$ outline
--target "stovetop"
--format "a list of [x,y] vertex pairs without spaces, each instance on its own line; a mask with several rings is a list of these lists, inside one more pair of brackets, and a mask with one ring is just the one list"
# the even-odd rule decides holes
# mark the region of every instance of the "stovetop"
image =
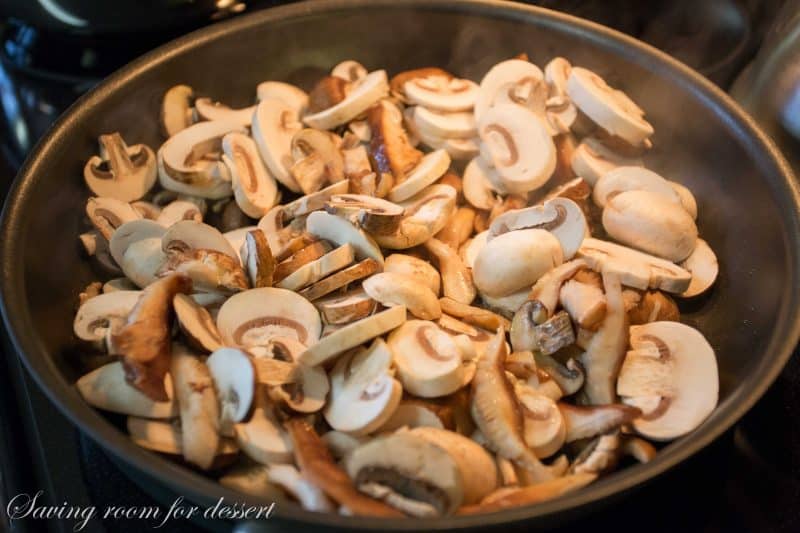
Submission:
[[[775,532],[800,531],[800,437],[795,420],[800,419],[800,360],[794,356],[769,392],[739,424],[698,455],[633,494],[562,528],[566,531],[594,531],[715,532],[744,531]],[[0,529],[5,529],[7,499],[23,492],[32,496],[41,491],[41,504],[104,508],[108,506],[156,506],[163,507],[128,478],[103,451],[62,416],[24,370],[18,358],[11,356],[0,357],[0,374],[12,385],[0,388],[0,505]],[[648,3],[644,13],[640,3],[623,0],[594,1],[544,0],[536,3],[582,15],[646,39],[690,63],[725,88],[757,48],[758,40],[780,1],[708,1],[687,15],[668,1]],[[33,69],[22,72],[4,58],[0,73],[0,95],[7,119],[0,135],[0,199],[4,196],[23,154],[65,106],[97,80],[89,75],[48,81]],[[81,531],[92,533],[106,531],[141,532],[157,525],[154,521],[92,518]],[[183,532],[210,526],[230,530],[231,524],[171,521],[165,530]],[[12,531],[42,531],[45,524],[42,520],[14,520]],[[46,523],[47,531],[72,532],[76,520],[53,520]],[[0,55],[9,53],[8,39]],[[16,38],[22,31],[14,26]],[[670,29],[666,20],[677,25]]]

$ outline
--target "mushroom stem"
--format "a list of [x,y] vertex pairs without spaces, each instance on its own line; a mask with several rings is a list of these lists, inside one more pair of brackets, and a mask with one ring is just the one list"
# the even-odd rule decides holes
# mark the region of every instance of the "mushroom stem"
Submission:
[[469,304],[474,300],[477,293],[472,277],[471,271],[466,266],[458,254],[456,249],[435,238],[430,238],[424,244],[425,248],[436,257],[442,277],[443,291],[445,296],[464,304]]

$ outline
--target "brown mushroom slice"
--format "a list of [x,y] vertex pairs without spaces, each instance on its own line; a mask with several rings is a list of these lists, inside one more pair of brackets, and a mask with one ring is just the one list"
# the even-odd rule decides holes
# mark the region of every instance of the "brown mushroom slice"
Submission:
[[392,364],[392,353],[382,339],[376,339],[368,349],[362,349],[339,359],[330,374],[331,391],[329,401],[323,412],[325,419],[332,428],[350,435],[365,435],[385,425],[399,406],[402,393],[400,382],[393,378],[390,368]]
[[[412,171],[418,164],[424,155],[412,146],[403,124],[403,116],[398,107],[385,99],[367,112],[367,119],[371,134],[369,148],[370,156],[375,165],[375,171],[379,173],[388,173],[393,177],[395,183],[399,183],[406,179],[406,174]],[[355,152],[352,156],[358,156]]]
[[321,323],[319,314],[310,302],[296,293],[286,289],[265,287],[244,291],[230,297],[220,308],[217,318],[217,326],[225,345],[247,348],[253,346],[264,346],[273,337],[292,337],[307,346],[315,344],[319,338],[321,330]]
[[87,300],[79,307],[73,322],[73,331],[78,338],[85,341],[96,343],[104,339],[109,330],[124,323],[127,317],[135,306],[141,296],[141,291],[135,290],[125,290],[105,294],[101,294]]
[[428,262],[414,256],[396,253],[386,257],[384,265],[384,272],[390,272],[407,275],[426,285],[429,288],[438,296],[441,284],[440,273]]
[[250,126],[252,117],[256,107],[255,105],[239,109],[233,109],[226,105],[206,97],[198,98],[194,101],[194,108],[200,119],[207,121],[223,120],[226,121],[237,122],[244,126]]
[[361,494],[354,485],[354,479],[357,483],[357,476],[351,475],[335,463],[328,449],[314,430],[307,422],[297,418],[287,420],[285,424],[293,443],[295,460],[303,474],[313,483],[319,487],[332,499],[341,505],[346,506],[354,515],[363,516],[385,516],[389,517],[402,516],[399,512],[385,504]]
[[195,203],[183,200],[175,200],[162,208],[154,220],[163,227],[168,228],[174,224],[182,220],[190,220],[202,222],[203,216],[201,211]]
[[338,136],[332,133],[309,128],[305,128],[297,132],[291,140],[291,154],[294,161],[289,170],[295,180],[305,194],[316,192],[326,183],[335,183],[345,179],[343,158],[340,148],[342,141]]
[[320,258],[334,248],[326,241],[318,241],[313,242],[302,248],[280,263],[275,268],[273,279],[275,283],[279,282],[303,266],[311,262]]
[[399,203],[405,210],[405,214],[396,232],[390,235],[376,235],[375,240],[383,247],[393,249],[406,249],[423,243],[437,233],[445,226],[455,209],[457,192],[449,185],[434,184],[424,189],[411,198]]
[[628,424],[641,415],[641,411],[637,408],[622,404],[614,404],[587,406],[578,406],[560,402],[558,407],[566,423],[566,442],[571,442],[582,439],[594,437],[618,429],[624,425]]
[[593,137],[585,137],[575,149],[570,160],[571,167],[574,173],[582,178],[593,186],[607,173],[619,167],[644,167],[641,159],[633,157],[626,157],[610,150],[601,142]]
[[523,383],[517,382],[514,387],[514,391],[522,411],[523,423],[523,435],[526,443],[539,458],[547,458],[557,453],[564,443],[567,436],[567,425],[555,401],[530,386]]
[[388,272],[381,272],[373,275],[363,281],[362,286],[365,292],[372,298],[386,307],[403,306],[413,315],[423,320],[433,320],[441,317],[441,308],[436,295],[427,286],[404,274]]
[[177,344],[172,349],[171,361],[167,363],[174,383],[175,391],[180,409],[182,454],[187,461],[205,470],[211,467],[219,445],[220,439],[218,422],[219,418],[219,411],[212,378],[207,365],[198,357]]
[[478,255],[472,270],[475,285],[480,292],[493,296],[505,296],[532,285],[547,272],[563,263],[563,251],[559,240],[549,231],[541,229],[525,229],[505,233],[490,240]]
[[496,64],[486,73],[480,83],[480,89],[475,104],[475,118],[479,121],[486,111],[491,108],[497,99],[498,94],[504,86],[515,85],[531,80],[543,80],[543,73],[539,67],[528,61],[520,59],[511,59]]
[[325,204],[325,210],[332,214],[342,216],[350,220],[372,235],[389,234],[395,232],[401,221],[404,210],[401,206],[385,200],[366,195],[356,194],[338,194],[331,197]]
[[314,301],[353,282],[367,277],[375,273],[380,271],[380,264],[372,258],[368,258],[349,267],[343,269],[335,273],[320,280],[301,291],[300,294],[309,300]]
[[227,177],[227,170],[224,165],[218,158],[221,152],[221,138],[231,132],[243,132],[241,123],[230,120],[218,120],[197,123],[181,131],[167,140],[158,150],[159,176],[162,186],[169,189],[172,182],[198,186],[204,186]]
[[340,325],[349,323],[366,317],[372,314],[377,308],[377,302],[371,298],[361,289],[356,289],[340,295],[335,295],[315,301],[315,305],[320,312],[326,324]]
[[235,424],[235,438],[243,453],[252,460],[265,465],[273,465],[277,463],[290,463],[292,459],[292,445],[291,441],[275,415],[273,406],[267,398],[263,390],[257,388],[254,400],[254,407],[252,415],[246,423]]
[[661,441],[674,439],[693,430],[703,422],[716,406],[718,399],[719,378],[714,351],[702,334],[692,327],[676,322],[661,321],[630,328],[630,344],[632,348],[626,355],[619,373],[616,388],[624,403],[641,408],[642,416],[633,421],[633,428],[644,437]]
[[641,166],[621,166],[607,172],[597,180],[592,192],[592,197],[595,204],[601,208],[605,206],[611,196],[624,192],[634,190],[643,190],[662,195],[668,200],[682,206],[681,198],[667,180],[658,174]]
[[275,260],[263,232],[257,229],[246,232],[244,245],[242,245],[240,254],[242,263],[246,271],[251,287],[255,288],[272,286],[274,273],[276,268]]
[[192,282],[197,291],[232,293],[248,289],[248,283],[246,275],[239,263],[238,256],[236,259],[215,250],[193,249],[185,252],[178,249],[172,249],[167,252],[165,261],[155,275],[161,277],[177,273],[187,276]]
[[251,138],[244,134],[237,132],[232,132],[224,136],[222,140],[222,148],[224,152],[222,159],[230,173],[234,196],[237,205],[248,217],[259,218],[265,215],[280,199],[280,193],[275,179],[269,172],[262,161],[255,143]]
[[116,229],[126,223],[137,220],[142,218],[136,210],[129,204],[111,197],[103,198],[90,197],[87,201],[85,211],[91,223],[103,236],[106,240],[110,240]]
[[611,272],[619,276],[622,283],[627,286],[643,290],[648,288],[659,289],[673,293],[682,293],[688,288],[691,280],[691,273],[683,268],[669,261],[617,244],[592,238],[586,238],[582,244],[576,256],[585,260],[592,270]]
[[136,304],[128,315],[124,324],[110,332],[109,353],[121,356],[127,382],[155,401],[163,401],[168,399],[164,384],[164,377],[170,367],[170,317],[172,309],[172,301],[175,294],[190,292],[192,282],[184,276],[174,275],[156,281],[143,290]]
[[171,137],[191,125],[193,121],[193,113],[191,108],[194,98],[194,91],[190,86],[184,85],[176,85],[166,91],[162,100],[161,107],[161,126],[163,131],[167,137]]
[[690,298],[704,293],[712,287],[719,273],[718,262],[716,256],[711,248],[705,240],[698,238],[693,252],[679,265],[691,273],[692,278],[688,288],[683,292],[678,295],[685,298]]
[[332,242],[339,246],[350,244],[355,252],[355,257],[360,260],[367,258],[372,258],[382,266],[384,261],[383,256],[377,243],[366,233],[345,219],[322,211],[315,211],[310,214],[306,220],[306,231],[318,237]]
[[333,195],[348,194],[348,181],[345,180],[332,184],[316,192],[305,195],[283,206],[283,215],[289,219],[302,216],[323,208]]
[[300,186],[289,171],[293,161],[291,154],[291,145],[294,135],[303,128],[297,110],[282,100],[271,97],[260,101],[253,116],[252,131],[252,136],[258,148],[259,152],[271,175],[290,190],[297,193],[301,191]]
[[110,254],[126,276],[139,287],[146,287],[156,279],[156,274],[161,267],[166,257],[161,248],[162,239],[166,229],[152,220],[142,219],[125,223],[116,230],[108,244]]
[[398,432],[375,438],[354,450],[344,461],[347,472],[358,490],[381,500],[411,516],[420,517],[434,517],[452,514],[461,504],[464,496],[463,479],[457,462],[445,449],[422,437],[408,432]]
[[319,365],[336,357],[348,350],[396,328],[406,321],[406,309],[402,306],[396,306],[352,323],[340,328],[321,339],[318,343],[310,347],[300,355],[297,362],[311,366]]
[[342,101],[317,113],[304,115],[303,120],[309,127],[325,130],[329,130],[346,123],[357,117],[388,94],[389,88],[385,70],[377,70],[368,74],[356,84]]
[[143,197],[152,187],[155,183],[157,174],[157,167],[155,154],[148,146],[141,144],[127,146],[120,134],[116,132],[112,134],[102,135],[98,138],[103,156],[94,156],[87,161],[83,171],[85,182],[94,194],[100,197],[109,197],[125,202],[130,202]]
[[278,287],[297,291],[314,283],[335,272],[352,264],[354,260],[354,247],[347,243],[304,265],[276,284]]
[[559,303],[569,314],[573,321],[583,328],[594,330],[601,324],[606,314],[606,300],[603,291],[595,286],[570,279],[563,284],[559,292]]
[[461,259],[456,250],[435,238],[430,238],[424,244],[425,248],[436,258],[441,276],[444,296],[464,304],[470,304],[475,298],[477,294],[476,288],[472,278],[472,272]]
[[449,154],[444,150],[439,149],[424,155],[407,175],[389,191],[388,199],[394,202],[401,202],[410,198],[434,183],[445,174],[450,165],[451,161]]
[[174,398],[172,383],[170,376],[166,375],[164,384],[168,399],[164,401],[155,401],[127,383],[124,370],[121,362],[115,361],[99,367],[78,379],[76,385],[79,392],[86,402],[94,407],[108,411],[134,416],[157,419],[162,418],[166,419],[176,416],[178,412],[178,405]]
[[411,103],[441,112],[454,112],[472,110],[479,92],[479,86],[470,80],[458,78],[448,75],[429,74],[425,76],[417,76],[405,82],[402,89],[406,99]]
[[[269,481],[279,486],[297,500],[303,509],[315,512],[327,512],[332,513],[336,511],[336,507],[332,501],[328,498],[322,490],[300,473],[294,465],[288,464],[271,464],[267,467]],[[259,494],[260,498],[265,494]]]
[[474,222],[476,211],[471,207],[463,206],[458,208],[448,221],[447,225],[437,233],[435,237],[455,250],[458,250],[461,245],[469,239],[473,232]]
[[298,115],[302,115],[306,110],[308,106],[309,100],[307,93],[301,89],[293,85],[284,82],[276,81],[266,81],[259,84],[256,89],[257,95],[257,100],[260,101],[270,98],[278,99],[295,111]]
[[209,312],[190,297],[185,294],[176,294],[173,299],[173,307],[181,330],[189,343],[195,348],[208,352],[213,352],[222,346],[222,340],[215,324]]
[[[680,312],[674,300],[661,291],[645,291],[641,296],[638,302],[631,308],[627,310],[628,321],[632,325],[638,325],[658,321],[680,321]],[[624,292],[623,297],[627,294]]]
[[511,324],[507,319],[491,311],[478,307],[468,305],[449,298],[445,297],[440,299],[440,304],[443,312],[458,318],[471,325],[491,331],[495,331],[501,326],[505,329],[510,328]]
[[172,250],[187,252],[191,250],[206,250],[215,251],[228,256],[238,263],[239,255],[226,238],[213,226],[192,220],[184,220],[176,223],[166,230],[162,238],[162,247],[165,252]]
[[[465,169],[463,176],[463,191],[464,197],[475,209],[491,210],[498,201],[497,193],[502,191],[496,190],[494,183],[489,177],[490,174],[495,174],[498,172],[489,166],[482,158],[478,157],[472,159]],[[494,178],[499,182],[499,175]]]

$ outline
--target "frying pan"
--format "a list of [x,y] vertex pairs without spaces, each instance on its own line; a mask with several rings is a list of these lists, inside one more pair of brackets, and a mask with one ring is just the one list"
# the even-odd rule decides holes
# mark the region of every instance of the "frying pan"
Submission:
[[558,54],[598,72],[642,104],[655,128],[654,148],[647,158],[647,166],[690,187],[698,199],[700,232],[720,257],[720,276],[712,294],[683,308],[686,322],[702,330],[718,354],[721,404],[695,432],[665,446],[652,462],[620,471],[562,499],[487,515],[429,520],[382,520],[309,513],[290,505],[280,506],[266,527],[359,528],[390,530],[425,530],[498,526],[526,520],[528,526],[558,522],[626,493],[677,465],[713,442],[757,401],[784,366],[800,335],[800,229],[798,188],[788,166],[771,141],[726,95],[688,68],[647,45],[601,26],[546,10],[495,1],[341,0],[296,4],[253,14],[187,35],[143,57],[111,76],[68,110],[28,158],[5,205],[0,232],[2,312],[10,344],[52,401],[81,429],[138,478],[152,484],[154,492],[166,488],[200,505],[212,505],[219,499],[267,504],[228,490],[208,478],[135,446],[126,438],[119,418],[99,413],[84,403],[72,384],[82,371],[71,327],[78,292],[98,275],[81,255],[77,237],[82,230],[82,212],[88,192],[81,179],[82,165],[95,152],[97,135],[120,130],[130,144],[144,142],[155,148],[162,142],[155,123],[162,93],[180,82],[235,106],[251,104],[257,82],[275,78],[307,87],[339,60],[358,59],[370,69],[386,68],[391,74],[409,68],[435,65],[478,81],[492,64],[525,51],[537,65]]

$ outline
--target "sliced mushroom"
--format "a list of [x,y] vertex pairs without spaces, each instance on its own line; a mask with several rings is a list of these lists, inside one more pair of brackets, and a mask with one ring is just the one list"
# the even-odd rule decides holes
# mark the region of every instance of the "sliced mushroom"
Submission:
[[418,517],[434,517],[450,514],[462,504],[464,494],[462,474],[455,459],[441,447],[420,436],[414,435],[409,432],[398,432],[390,435],[378,437],[357,448],[345,460],[346,469],[358,490],[383,501],[407,514]]
[[641,408],[642,416],[633,421],[633,427],[639,433],[654,440],[671,440],[694,430],[714,409],[718,400],[719,379],[714,351],[702,334],[692,327],[676,322],[665,321],[630,327],[630,343],[632,350],[627,353],[619,373],[616,390],[626,404]]
[[410,125],[409,128],[424,144],[433,150],[445,150],[453,161],[468,161],[476,157],[480,152],[480,138],[476,137],[468,139],[442,138],[428,135],[419,131],[416,127]]
[[[457,342],[464,337],[468,340],[474,353],[473,360],[481,357],[485,351],[491,337],[489,333],[484,329],[473,326],[463,321],[456,319],[449,315],[443,314],[437,322],[438,326],[444,331],[452,335]],[[462,346],[462,356],[465,361],[468,359]]]
[[[395,182],[399,183],[406,179],[406,175],[417,167],[424,154],[412,146],[403,125],[403,116],[398,107],[388,101],[384,100],[370,109],[367,114],[367,119],[371,132],[369,148],[371,157],[375,164],[375,172],[392,174]],[[389,198],[393,201],[401,200]]]
[[239,263],[238,255],[235,259],[230,256],[215,250],[193,249],[186,251],[174,248],[167,251],[165,261],[156,273],[158,277],[166,276],[177,273],[188,277],[196,290],[229,293],[234,293],[248,288],[248,283],[246,275]]
[[201,98],[197,98],[194,103],[194,108],[200,119],[208,121],[221,120],[237,122],[244,126],[249,126],[256,106],[251,106],[239,109],[233,109],[226,105],[206,97]]
[[162,236],[162,247],[165,252],[173,250],[185,252],[193,250],[206,250],[219,252],[239,262],[239,256],[224,236],[215,227],[193,220],[184,220],[173,224]]
[[[476,157],[470,161],[464,171],[463,178],[463,193],[466,200],[473,206],[478,209],[491,210],[499,201],[496,195],[499,192],[494,184],[496,182],[500,183],[500,179],[496,170],[492,168],[480,157]],[[493,180],[488,176],[493,174]]]
[[698,230],[690,215],[684,210],[681,204],[665,200],[662,194],[641,190],[633,190],[620,193],[609,199],[603,211],[603,226],[611,237],[623,243],[675,262],[684,260],[692,253],[697,241]]
[[257,87],[257,100],[260,101],[272,98],[282,101],[286,105],[300,115],[304,114],[308,106],[309,100],[308,96],[304,91],[297,87],[287,83],[276,81],[268,81],[260,83]]
[[477,234],[472,238],[463,243],[459,249],[459,255],[466,266],[471,269],[474,268],[474,264],[477,257],[482,249],[487,243],[489,234],[488,229]]
[[511,324],[508,320],[501,316],[486,309],[472,306],[459,302],[450,298],[445,297],[440,299],[440,304],[443,312],[458,318],[472,325],[491,331],[495,331],[501,326],[505,329],[510,328]]
[[690,189],[677,182],[668,180],[669,184],[677,194],[680,199],[682,205],[694,220],[697,220],[698,209],[696,200]]
[[576,147],[571,158],[571,165],[573,172],[593,186],[608,172],[620,167],[642,167],[643,163],[641,159],[634,157],[626,157],[610,150],[597,139],[592,137],[587,137]]
[[385,70],[378,70],[368,74],[356,84],[342,101],[317,113],[305,115],[302,119],[308,126],[323,130],[332,129],[357,117],[388,94],[389,88]]
[[321,364],[336,357],[349,349],[364,343],[398,327],[406,320],[406,309],[402,306],[396,306],[368,317],[349,324],[324,337],[316,344],[308,348],[298,359],[298,363],[314,366]]
[[425,248],[436,258],[441,276],[444,296],[464,304],[470,304],[476,297],[476,288],[472,278],[472,271],[463,263],[456,250],[435,238],[430,238],[424,244]]
[[242,263],[246,271],[251,287],[255,288],[272,286],[274,273],[276,268],[275,260],[273,256],[264,233],[257,229],[247,232],[244,243],[241,248],[240,255]]
[[365,435],[383,426],[397,410],[402,394],[402,388],[399,382],[393,378],[390,368],[392,363],[392,353],[382,339],[376,339],[368,349],[363,349],[339,359],[331,372],[331,390],[330,399],[323,412],[325,419],[335,430],[345,432],[350,435]]
[[658,452],[653,445],[646,441],[638,437],[630,436],[624,436],[622,442],[621,451],[626,454],[632,457],[641,463],[646,463],[652,460]]
[[518,382],[514,385],[514,392],[521,408],[523,421],[523,435],[526,443],[540,459],[554,455],[564,444],[567,434],[567,425],[555,401],[526,384]]
[[405,178],[389,191],[388,198],[394,202],[401,202],[410,198],[419,193],[439,179],[446,172],[450,165],[450,156],[445,150],[437,150],[424,156]]
[[478,85],[470,80],[457,78],[449,75],[439,75],[432,72],[427,75],[414,77],[405,82],[402,88],[405,98],[411,103],[431,109],[443,112],[454,112],[471,110],[474,105],[479,91]]
[[689,286],[680,296],[686,298],[690,298],[706,292],[714,284],[719,272],[718,262],[716,256],[711,248],[705,240],[698,238],[694,249],[690,255],[679,265],[691,273],[692,278]]
[[485,294],[481,294],[481,299],[485,306],[507,319],[513,318],[514,315],[525,302],[528,301],[528,296],[530,291],[525,288],[521,290],[502,297],[496,297]]
[[580,282],[573,279],[565,282],[562,286],[559,293],[559,301],[561,305],[569,314],[573,321],[581,327],[592,331],[596,330],[602,322],[606,314],[606,299],[603,291],[595,286]]
[[386,258],[384,266],[384,272],[390,272],[407,275],[424,284],[429,288],[438,296],[441,284],[440,273],[431,264],[417,257],[409,255],[396,253],[391,255]]
[[380,264],[372,258],[368,258],[349,267],[343,269],[322,279],[299,292],[300,294],[309,300],[314,301],[334,291],[344,287],[351,283],[369,276],[380,271]]
[[477,128],[474,115],[471,111],[466,111],[446,113],[437,111],[421,106],[415,106],[413,110],[415,125],[421,130],[432,136],[444,138],[469,139],[477,136]]
[[525,229],[502,234],[489,241],[479,253],[472,270],[475,285],[480,292],[493,296],[505,296],[523,288],[534,284],[542,275],[563,262],[563,254],[560,242],[551,232],[540,229]]
[[607,435],[603,435],[589,442],[581,452],[575,459],[570,467],[570,472],[574,475],[595,475],[607,473],[615,468],[619,460],[620,454],[620,438],[617,432]]
[[[660,291],[645,291],[639,298],[637,303],[630,308],[626,308],[629,324],[636,325],[665,320],[670,321],[680,321],[680,312],[674,300],[664,293]],[[623,298],[627,295],[624,291]]]
[[179,221],[186,220],[190,220],[198,222],[202,222],[203,216],[197,205],[191,202],[182,200],[176,200],[163,207],[156,218],[154,220],[163,227],[168,228]]
[[587,237],[576,255],[585,260],[589,267],[598,272],[604,271],[616,274],[624,285],[643,290],[648,288],[659,289],[673,293],[682,293],[688,289],[691,279],[691,273],[683,268],[669,261],[613,243]]
[[529,61],[517,59],[511,59],[496,64],[486,73],[480,83],[480,89],[475,104],[475,117],[478,123],[496,100],[499,91],[505,86],[513,86],[531,80],[540,80],[544,78],[541,69]]
[[465,206],[459,207],[449,220],[446,226],[436,234],[436,238],[456,250],[468,239],[473,232],[474,222],[476,214],[475,209]]
[[258,229],[262,230],[267,238],[271,250],[277,261],[281,261],[296,251],[310,243],[308,237],[311,237],[311,242],[316,239],[304,233],[306,217],[298,217],[289,221],[281,205],[276,205],[258,221]]
[[386,307],[397,306],[404,306],[413,315],[423,320],[435,320],[441,316],[441,308],[436,295],[429,287],[404,274],[389,272],[385,272],[372,275],[362,283],[363,290],[372,298]]
[[432,406],[420,400],[403,400],[385,423],[381,425],[377,432],[382,433],[389,433],[402,428],[409,428],[428,427],[440,429],[445,429],[444,422],[440,416]]
[[127,383],[124,369],[121,362],[115,361],[102,366],[83,376],[76,382],[77,389],[86,402],[93,406],[104,410],[133,416],[151,418],[172,418],[178,414],[178,405],[174,398],[171,377],[166,374],[164,386],[167,394],[167,401],[155,401],[134,387]]
[[368,73],[365,67],[355,60],[346,60],[337,64],[332,70],[330,75],[338,77],[351,82],[357,81],[363,79]]
[[245,134],[233,132],[224,136],[222,140],[222,146],[224,153],[222,159],[229,171],[236,203],[247,216],[254,218],[259,218],[265,215],[280,199],[280,194],[275,179],[269,172],[262,161],[255,142]]
[[396,232],[390,235],[375,235],[377,242],[383,247],[393,249],[406,249],[423,243],[437,233],[445,226],[455,209],[457,191],[448,185],[434,184],[424,189],[415,195],[399,204],[405,209],[405,214]]
[[560,265],[546,273],[536,281],[529,294],[528,299],[540,303],[546,312],[539,324],[554,314],[559,300],[559,295],[563,284],[570,278],[574,276],[577,272],[586,267],[586,262],[581,259],[574,259]]
[[90,342],[97,343],[104,339],[108,331],[123,324],[141,296],[141,291],[135,290],[126,290],[98,295],[85,301],[79,308],[73,322],[73,331],[79,339]]
[[546,128],[534,113],[518,106],[507,104],[500,104],[486,111],[479,120],[479,130],[481,139],[485,145],[492,164],[496,168],[505,189],[513,193],[525,194],[544,185],[555,170],[556,162],[556,151],[555,146]]
[[172,137],[192,124],[193,113],[191,108],[194,98],[194,92],[192,88],[186,85],[176,85],[166,91],[162,100],[161,109],[161,123],[162,129],[167,137]]
[[102,287],[102,293],[105,294],[121,291],[136,291],[137,287],[132,281],[127,278],[115,278],[106,282]]
[[204,470],[211,467],[219,445],[220,439],[218,423],[219,411],[212,378],[206,365],[199,357],[176,344],[172,348],[171,361],[167,363],[174,382],[175,391],[180,410],[183,458]]
[[425,67],[401,72],[392,77],[390,81],[390,88],[393,97],[404,103],[408,103],[404,91],[404,87],[407,82],[417,78],[426,78],[432,76],[436,77],[453,78],[451,74],[438,67]]
[[371,235],[384,235],[394,233],[398,228],[402,218],[404,210],[401,206],[385,200],[366,195],[356,194],[340,194],[332,196],[325,206],[326,211],[347,218],[358,225]]
[[236,440],[242,451],[246,455],[252,460],[265,465],[273,465],[277,463],[290,463],[292,459],[292,442],[276,418],[273,405],[268,399],[263,390],[257,388],[254,400],[254,408],[252,414],[247,422],[236,424],[235,428]]
[[143,197],[152,187],[156,182],[157,168],[155,154],[148,146],[141,144],[128,147],[119,133],[100,135],[99,140],[103,156],[92,156],[84,167],[84,178],[88,187],[99,197],[109,197],[125,202],[130,202]]
[[[336,507],[332,501],[313,483],[307,479],[291,464],[272,464],[267,467],[269,481],[278,485],[300,503],[303,509],[316,512],[335,512]],[[260,497],[266,496],[263,493],[258,495]]]
[[354,248],[348,243],[347,243],[327,253],[321,257],[302,266],[276,284],[279,287],[296,291],[308,286],[337,271],[353,263],[354,259]]
[[341,246],[349,243],[355,251],[355,257],[359,259],[372,258],[382,266],[384,261],[383,256],[378,246],[372,238],[362,230],[356,227],[345,219],[322,211],[315,211],[309,215],[306,221],[306,230],[312,234]]
[[87,202],[85,211],[91,223],[103,236],[106,240],[110,240],[114,232],[122,225],[128,222],[138,220],[142,218],[136,210],[132,208],[130,204],[110,197],[106,198],[100,197],[101,198],[90,197]]
[[343,157],[340,150],[341,138],[330,132],[307,128],[297,132],[291,140],[291,153],[295,162],[290,168],[290,172],[302,190],[305,195],[318,191],[325,183],[335,183],[345,179]]
[[355,449],[367,441],[369,437],[356,436],[343,432],[335,430],[331,430],[322,435],[321,438],[335,459],[340,460],[347,456]]
[[220,142],[223,136],[231,132],[243,132],[242,125],[235,120],[217,120],[194,124],[169,138],[158,150],[159,168],[159,177],[164,188],[181,192],[188,192],[171,187],[173,182],[193,186],[204,187],[221,180],[227,181],[228,174],[224,164],[218,159],[222,151]]
[[348,181],[341,181],[330,185],[319,191],[301,197],[283,206],[282,210],[285,217],[289,219],[302,216],[323,208],[333,195],[348,194]]
[[164,227],[151,220],[142,219],[125,223],[116,230],[109,241],[109,251],[114,260],[120,267],[125,275],[139,287],[146,287],[156,279],[156,274],[161,267],[166,257],[161,248],[163,235],[166,231]]
[[674,203],[682,205],[680,197],[668,181],[658,174],[640,166],[620,166],[603,174],[597,181],[592,192],[593,201],[600,207],[604,207],[610,198],[617,194],[628,191],[639,190],[660,194],[666,199]]
[[243,463],[228,470],[218,481],[223,486],[251,496],[260,497],[264,497],[276,502],[285,503],[287,499],[286,495],[279,485],[271,481],[269,475],[269,467],[255,463]]
[[253,117],[252,130],[252,136],[255,141],[261,156],[272,176],[294,193],[300,192],[301,188],[290,172],[293,160],[291,152],[291,145],[293,137],[302,129],[297,109],[277,98],[272,97],[261,100],[257,107]]
[[180,428],[176,424],[172,422],[152,420],[133,416],[128,416],[126,423],[127,430],[132,441],[140,447],[160,453],[178,456],[182,454],[182,433]]
[[566,423],[566,442],[571,442],[582,439],[594,437],[615,430],[639,417],[642,412],[637,408],[621,404],[614,404],[587,406],[579,406],[559,402],[558,407]]
[[564,364],[563,364],[551,356],[538,352],[534,352],[534,358],[538,369],[545,372],[552,380],[556,382],[563,396],[570,396],[576,393],[583,386],[585,378],[584,370],[581,364],[575,359],[570,359]]
[[197,349],[210,353],[222,347],[222,340],[215,324],[209,312],[190,297],[185,294],[176,294],[173,299],[173,307],[181,330],[189,343]]
[[376,310],[377,302],[371,298],[361,289],[356,289],[340,295],[338,294],[333,296],[315,301],[315,305],[320,312],[326,324],[340,325],[364,318],[370,315]]
[[219,418],[218,427],[221,434],[231,436],[235,435],[234,424],[241,422],[252,414],[257,385],[255,368],[249,356],[244,352],[235,348],[219,348],[210,355],[206,361],[209,372],[213,381],[219,406]]

